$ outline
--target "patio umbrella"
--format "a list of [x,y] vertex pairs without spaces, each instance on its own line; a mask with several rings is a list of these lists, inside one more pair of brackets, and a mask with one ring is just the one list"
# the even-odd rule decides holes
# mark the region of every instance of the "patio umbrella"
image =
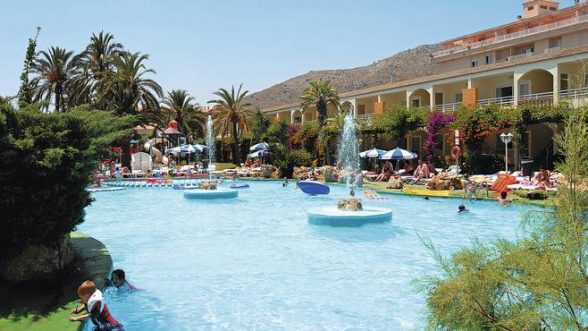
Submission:
[[399,161],[402,160],[411,160],[415,158],[417,158],[417,154],[397,147],[397,148],[389,151],[384,154],[381,158],[381,159],[386,160],[396,160],[396,167],[398,170],[399,166]]
[[257,151],[256,151],[247,155],[248,158],[259,158],[257,157],[261,158],[264,154],[264,150],[259,150]]
[[382,155],[380,158],[384,160],[411,160],[418,157],[417,154],[400,148],[396,148],[396,149],[391,150]]
[[360,157],[363,158],[380,158],[387,152],[384,150],[373,148],[374,149],[367,150],[360,153],[359,154]]
[[250,151],[256,151],[265,150],[269,148],[269,145],[267,143],[263,142],[254,145],[250,147]]

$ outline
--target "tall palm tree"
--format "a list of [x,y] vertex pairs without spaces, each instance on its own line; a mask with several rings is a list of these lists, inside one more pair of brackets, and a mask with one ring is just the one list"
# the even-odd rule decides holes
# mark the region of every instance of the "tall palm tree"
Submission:
[[36,76],[31,80],[31,84],[35,87],[34,97],[35,101],[42,100],[48,101],[44,109],[48,109],[50,103],[53,101],[55,106],[55,111],[59,112],[63,110],[63,102],[66,96],[65,94],[68,89],[68,85],[72,83],[73,78],[79,73],[78,62],[78,57],[74,55],[73,51],[68,51],[62,48],[56,47],[52,47],[47,51],[41,51],[32,66],[31,71]]
[[307,109],[310,105],[315,105],[318,112],[318,118],[320,127],[324,126],[327,116],[327,108],[329,104],[331,104],[338,108],[339,106],[339,94],[329,80],[325,81],[321,80],[310,82],[310,86],[304,89],[300,97],[301,101],[301,109]]
[[205,124],[205,117],[201,110],[199,105],[194,103],[194,98],[190,96],[186,90],[174,90],[168,92],[167,96],[163,99],[162,104],[167,112],[170,120],[174,120],[177,122],[180,129],[185,135],[189,137],[194,136],[196,132],[202,132]]
[[104,102],[108,107],[120,114],[139,114],[154,113],[159,111],[159,100],[163,95],[161,86],[155,80],[145,77],[149,74],[155,74],[155,70],[146,68],[144,62],[149,58],[147,54],[133,53],[124,53],[114,59],[114,73],[105,77],[104,82],[104,88],[102,92],[99,96],[99,100]]
[[223,137],[230,133],[233,140],[233,163],[240,164],[239,137],[240,130],[247,130],[250,119],[252,115],[250,110],[251,104],[243,100],[250,91],[242,91],[242,83],[237,90],[232,86],[231,91],[221,88],[213,94],[220,98],[207,102],[215,105],[215,114],[218,131]]
[[93,34],[87,47],[80,55],[80,59],[79,63],[82,70],[79,76],[75,78],[76,98],[78,103],[94,103],[99,108],[103,108],[104,105],[96,104],[96,96],[100,94],[100,90],[106,77],[114,73],[116,58],[124,53],[122,44],[114,42],[114,36],[109,33],[105,33],[101,31],[98,35]]
[[[148,59],[148,55],[137,53],[124,53],[114,59],[114,73],[105,77],[103,82],[104,87],[98,97],[98,102],[105,105],[109,109],[114,111],[119,114],[129,114],[138,115],[138,120],[136,124],[143,124],[157,122],[161,120],[159,104],[158,100],[162,97],[163,93],[160,85],[152,79],[147,77],[148,74],[155,74],[154,70],[146,68],[144,62]],[[122,151],[121,164],[128,166],[130,162],[129,145],[127,140],[121,142]]]

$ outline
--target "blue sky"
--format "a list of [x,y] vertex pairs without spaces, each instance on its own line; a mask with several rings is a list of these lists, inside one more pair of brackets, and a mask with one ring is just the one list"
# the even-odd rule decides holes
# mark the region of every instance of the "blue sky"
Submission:
[[[205,0],[183,1],[120,0],[84,1],[77,0],[31,1],[13,1],[3,3],[0,28],[0,95],[15,95],[18,89],[19,79],[28,38],[34,34],[36,26],[42,26],[37,49],[45,49],[50,46],[58,46],[80,52],[87,43],[92,33],[103,30],[110,32],[131,51],[140,51],[150,55],[149,66],[157,71],[155,78],[166,91],[179,88],[188,90],[201,103],[208,101],[216,88],[244,83],[244,87],[254,92],[311,70],[347,68],[365,65],[407,49],[426,43],[432,43],[513,21],[522,9],[522,0],[490,0],[482,1],[460,0],[443,1],[435,0],[337,0]],[[560,5],[564,7],[572,4],[573,0],[561,0]]]

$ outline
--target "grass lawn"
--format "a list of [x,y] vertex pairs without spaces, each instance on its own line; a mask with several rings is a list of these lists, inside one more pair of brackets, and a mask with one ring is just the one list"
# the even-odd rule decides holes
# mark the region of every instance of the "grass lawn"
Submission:
[[55,283],[42,283],[23,286],[0,284],[0,331],[20,331],[24,330],[39,331],[75,331],[82,325],[78,322],[69,322],[70,310],[77,305],[81,304],[76,294],[77,287],[83,280],[91,279],[102,289],[104,284],[103,279],[108,277],[112,267],[112,260],[106,247],[100,241],[75,231],[71,236],[71,242],[77,256],[76,260],[70,268],[63,274],[67,275]]

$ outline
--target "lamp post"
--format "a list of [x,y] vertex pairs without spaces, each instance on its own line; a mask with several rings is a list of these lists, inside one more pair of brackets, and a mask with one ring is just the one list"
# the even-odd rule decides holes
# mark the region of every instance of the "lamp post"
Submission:
[[501,140],[505,145],[505,170],[508,174],[508,144],[512,141],[512,137],[513,137],[512,133],[507,133],[509,134],[502,133],[500,136]]

